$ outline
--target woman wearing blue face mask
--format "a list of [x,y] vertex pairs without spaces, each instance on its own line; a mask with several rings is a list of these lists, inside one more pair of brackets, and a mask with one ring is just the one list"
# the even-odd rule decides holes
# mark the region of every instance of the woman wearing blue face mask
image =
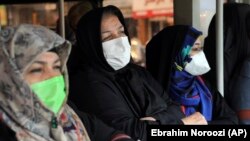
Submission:
[[95,114],[106,123],[115,128],[124,131],[136,140],[146,140],[146,127],[150,124],[164,125],[169,124],[207,124],[207,123],[203,116],[198,113],[186,118],[182,112],[180,105],[173,103],[169,98],[162,88],[145,69],[132,63],[130,52],[131,48],[128,34],[121,11],[116,6],[106,6],[108,7],[99,8],[91,11],[81,18],[78,24],[77,31],[77,48],[73,48],[75,54],[71,54],[71,58],[75,64],[71,64],[69,69],[72,70],[69,76],[70,80],[70,99],[82,110]]
[[182,110],[185,115],[188,116],[196,112],[200,112],[205,118],[208,124],[236,124],[238,123],[236,114],[231,110],[222,97],[219,92],[213,89],[206,83],[204,81],[201,76],[206,73],[210,70],[210,68],[203,51],[201,32],[189,26],[179,25],[175,25],[177,26],[167,27],[161,31],[150,40],[146,47],[146,62],[147,68],[152,75],[156,78],[169,94],[172,99],[182,105]]
[[37,141],[86,141],[93,140],[98,141],[110,140],[114,141],[123,140],[131,140],[130,137],[109,127],[93,116],[82,113],[76,110],[77,115],[71,107],[67,105],[68,87],[67,78],[66,63],[70,49],[70,44],[52,31],[43,27],[24,24],[14,28],[7,28],[1,32],[0,37],[0,116],[0,140],[10,141],[8,140]]

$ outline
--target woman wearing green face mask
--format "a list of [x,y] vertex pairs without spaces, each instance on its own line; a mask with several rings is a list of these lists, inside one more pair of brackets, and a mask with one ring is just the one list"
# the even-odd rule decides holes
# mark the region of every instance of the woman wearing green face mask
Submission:
[[131,140],[130,137],[107,126],[94,117],[81,113],[80,117],[67,104],[67,92],[68,88],[67,77],[67,73],[65,65],[67,60],[70,49],[70,44],[52,31],[40,26],[34,26],[25,24],[14,28],[7,28],[0,32],[0,89],[0,140],[45,141],[69,141],[108,140]]

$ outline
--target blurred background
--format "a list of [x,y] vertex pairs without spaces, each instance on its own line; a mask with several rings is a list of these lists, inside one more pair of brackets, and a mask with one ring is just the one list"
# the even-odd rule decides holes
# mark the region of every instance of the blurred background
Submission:
[[[114,5],[120,8],[124,14],[130,35],[131,39],[132,51],[132,56],[135,62],[141,66],[145,66],[145,60],[144,56],[146,43],[158,32],[165,27],[170,25],[177,24],[189,24],[204,32],[203,33],[205,37],[207,34],[208,26],[212,17],[216,10],[216,0],[90,0],[101,6]],[[0,29],[8,25],[13,26],[23,23],[37,24],[45,26],[56,31],[58,27],[59,19],[60,15],[59,2],[63,0],[0,0]],[[66,16],[70,8],[74,5],[80,2],[86,0],[64,0],[63,7],[63,15]],[[223,2],[239,2],[250,3],[250,0],[226,0]]]

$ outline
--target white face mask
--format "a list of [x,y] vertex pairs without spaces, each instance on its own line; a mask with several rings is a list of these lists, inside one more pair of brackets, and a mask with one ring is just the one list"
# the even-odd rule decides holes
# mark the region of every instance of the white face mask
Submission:
[[191,74],[195,76],[201,75],[207,73],[210,69],[210,67],[206,59],[205,55],[203,51],[202,51],[197,54],[193,56],[190,57],[192,58],[191,62],[187,63],[184,69],[186,71]]
[[130,60],[130,55],[131,47],[129,43],[128,37],[118,37],[120,38],[113,39],[109,41],[103,42],[102,44],[104,56],[106,59],[106,60],[111,67],[116,70],[118,70],[122,68],[128,64]]

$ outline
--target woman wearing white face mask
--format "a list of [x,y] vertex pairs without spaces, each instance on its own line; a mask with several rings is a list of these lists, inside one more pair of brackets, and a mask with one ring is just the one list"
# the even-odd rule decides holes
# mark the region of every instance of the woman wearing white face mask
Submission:
[[196,118],[193,117],[181,119],[185,117],[181,110],[180,105],[173,103],[161,87],[145,69],[132,63],[130,53],[130,46],[128,34],[121,11],[117,7],[111,6],[106,7],[100,8],[91,11],[81,18],[78,24],[77,35],[77,40],[78,48],[73,48],[74,52],[79,54],[72,54],[70,59],[75,61],[74,65],[70,65],[72,70],[69,76],[70,78],[70,99],[82,110],[95,114],[106,123],[113,127],[124,131],[134,139],[146,140],[146,128],[148,124],[208,124],[201,114],[196,113]]
[[168,27],[159,32],[157,35],[155,35],[147,45],[146,50],[146,62],[147,68],[152,75],[161,83],[165,90],[169,92],[170,97],[175,101],[181,104],[183,113],[187,116],[191,115],[199,111],[205,118],[208,124],[237,124],[237,118],[235,114],[228,106],[222,97],[219,92],[213,89],[206,83],[204,81],[201,76],[211,70],[207,61],[201,45],[201,37],[202,33],[193,28],[189,26],[179,25],[175,25],[177,26]]

